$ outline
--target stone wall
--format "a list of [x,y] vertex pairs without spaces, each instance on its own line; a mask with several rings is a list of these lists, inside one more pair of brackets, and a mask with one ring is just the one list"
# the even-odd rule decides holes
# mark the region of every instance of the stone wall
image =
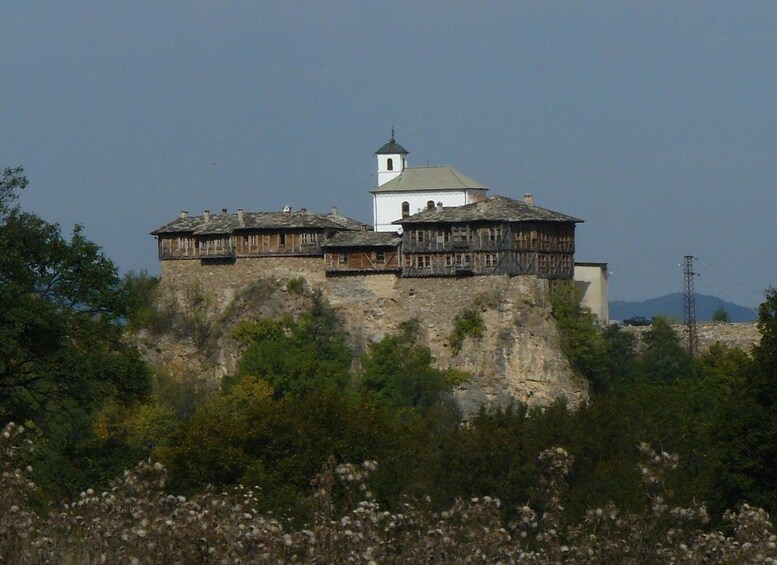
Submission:
[[[697,332],[699,340],[699,351],[703,353],[716,342],[720,342],[730,347],[735,347],[748,352],[752,350],[752,347],[761,341],[756,322],[731,323],[715,322],[697,322]],[[671,326],[682,343],[684,343],[686,328],[682,323]],[[640,337],[645,332],[651,327],[636,327],[624,326],[625,330],[633,333]]]
[[261,278],[289,279],[299,277],[305,278],[309,284],[321,286],[325,280],[323,259],[319,257],[261,257],[259,258],[237,258],[234,262],[224,263],[202,263],[198,260],[169,260],[161,262],[161,287],[166,296],[173,296],[180,303],[188,303],[187,293],[200,292],[207,298],[213,312],[222,312],[234,299],[237,294]]

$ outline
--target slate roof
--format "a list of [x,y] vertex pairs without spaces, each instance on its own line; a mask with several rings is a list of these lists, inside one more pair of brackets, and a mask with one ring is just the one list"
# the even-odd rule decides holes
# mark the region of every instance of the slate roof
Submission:
[[481,221],[504,222],[519,222],[534,221],[557,222],[570,222],[579,223],[583,220],[503,196],[495,196],[485,200],[457,207],[446,207],[441,210],[436,208],[424,210],[406,218],[392,222],[399,225],[430,223],[472,223]]
[[475,189],[488,190],[483,184],[478,182],[449,166],[435,166],[431,167],[406,167],[400,175],[371,191],[373,193],[420,191],[425,191]]
[[365,224],[344,216],[328,214],[318,214],[300,211],[290,212],[243,212],[243,222],[238,221],[238,214],[211,214],[208,222],[204,222],[204,216],[193,216],[185,218],[179,218],[153,231],[150,235],[157,235],[175,233],[191,233],[197,235],[205,235],[230,234],[235,231],[247,229],[324,229],[347,230],[360,230]]
[[397,247],[401,242],[401,236],[392,232],[382,232],[361,231],[357,232],[341,232],[336,234],[325,242],[321,247],[328,248],[368,247]]
[[375,152],[375,155],[388,154],[398,154],[407,155],[408,151],[403,147],[395,141],[393,129],[389,142],[385,144]]

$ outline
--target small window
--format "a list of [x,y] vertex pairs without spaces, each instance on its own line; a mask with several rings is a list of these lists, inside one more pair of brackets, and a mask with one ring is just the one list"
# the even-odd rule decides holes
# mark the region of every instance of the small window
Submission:
[[414,230],[410,232],[410,239],[411,243],[415,244],[419,244],[424,243],[425,239],[425,231],[421,230]]
[[279,245],[281,246],[285,246],[286,244],[286,234],[281,233],[280,235],[279,233]]
[[410,207],[409,202],[406,201],[402,203],[402,218],[407,218],[410,214]]
[[392,158],[388,158],[387,161],[387,170],[389,171],[393,171],[393,160]]
[[385,252],[383,251],[377,251],[375,254],[375,261],[376,263],[381,265],[385,264]]
[[446,255],[445,258],[445,266],[448,267],[452,267],[453,265],[453,256],[450,255]]
[[301,243],[304,245],[311,245],[316,243],[316,234],[314,233],[305,233],[301,234]]
[[466,267],[470,265],[470,255],[468,254],[457,254],[456,257],[456,267]]
[[348,254],[346,253],[340,253],[339,256],[339,264],[342,265],[347,265],[348,263]]
[[467,242],[469,239],[469,232],[467,226],[454,226],[451,228],[452,238],[454,242]]
[[434,201],[430,200],[427,203],[427,209],[433,209],[435,208],[435,204]]

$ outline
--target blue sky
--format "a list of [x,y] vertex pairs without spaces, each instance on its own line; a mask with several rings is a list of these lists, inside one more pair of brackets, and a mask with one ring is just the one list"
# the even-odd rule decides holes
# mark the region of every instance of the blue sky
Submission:
[[20,204],[67,229],[78,222],[122,269],[158,272],[155,243],[148,232],[174,218],[180,210],[279,210],[285,204],[324,212],[336,204],[342,213],[371,222],[370,190],[376,182],[374,150],[386,141],[393,122],[412,165],[451,165],[500,194],[517,198],[533,192],[536,204],[586,219],[578,228],[577,260],[609,262],[612,299],[642,299],[682,290],[682,256],[697,255],[697,290],[750,306],[758,304],[766,287],[777,284],[777,222],[777,2],[549,2],[149,2],[26,2],[0,2],[0,166],[23,165],[31,182]]

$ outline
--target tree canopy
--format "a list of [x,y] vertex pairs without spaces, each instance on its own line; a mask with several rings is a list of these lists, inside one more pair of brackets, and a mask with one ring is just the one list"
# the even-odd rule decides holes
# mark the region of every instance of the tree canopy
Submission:
[[104,255],[99,247],[85,237],[81,226],[75,226],[69,238],[63,237],[60,227],[12,205],[18,191],[28,185],[21,168],[6,168],[0,181],[0,295],[0,420],[32,422],[46,435],[60,438],[55,442],[62,446],[62,437],[73,438],[74,429],[88,429],[89,414],[108,399],[119,399],[125,403],[144,398],[149,386],[148,371],[136,349],[122,340],[122,318],[126,312],[127,300],[115,265]]

